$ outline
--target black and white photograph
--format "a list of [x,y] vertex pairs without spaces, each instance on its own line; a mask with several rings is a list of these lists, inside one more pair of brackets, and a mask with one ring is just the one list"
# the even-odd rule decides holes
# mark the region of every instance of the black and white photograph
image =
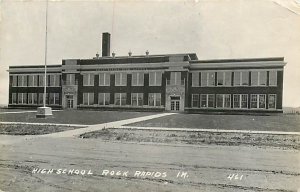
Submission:
[[0,192],[63,192],[67,191],[84,192],[209,192],[300,192],[300,0],[79,0],[0,0]]

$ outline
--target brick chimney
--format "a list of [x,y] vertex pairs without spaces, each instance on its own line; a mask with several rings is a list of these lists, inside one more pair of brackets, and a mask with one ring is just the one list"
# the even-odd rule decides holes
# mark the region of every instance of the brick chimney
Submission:
[[110,33],[106,32],[107,33],[103,33],[102,36],[102,57],[109,56],[110,56]]

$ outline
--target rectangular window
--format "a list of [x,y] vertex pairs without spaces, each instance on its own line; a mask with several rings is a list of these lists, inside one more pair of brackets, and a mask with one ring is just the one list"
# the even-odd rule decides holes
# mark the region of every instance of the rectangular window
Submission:
[[38,83],[39,88],[40,87],[44,87],[44,75],[38,75],[38,80],[39,78]]
[[258,108],[257,105],[258,98],[257,100],[258,95],[251,95],[251,100],[250,105],[251,103],[251,108]]
[[12,98],[11,103],[13,104],[17,104],[17,93],[12,93]]
[[193,72],[192,75],[192,87],[199,87],[199,72]]
[[49,93],[49,104],[52,105],[59,105],[59,93]]
[[149,86],[161,86],[162,82],[162,72],[149,72]]
[[27,75],[19,75],[18,78],[18,86],[21,87],[27,87]]
[[199,108],[199,94],[192,94],[192,107],[195,108]]
[[36,87],[38,83],[37,79],[38,81],[38,76],[36,75],[29,75],[28,78],[28,86],[31,87]]
[[37,104],[37,93],[28,93],[28,104]]
[[94,105],[94,93],[83,93],[83,105]]
[[131,105],[134,106],[143,106],[143,93],[132,93],[131,96]]
[[49,85],[49,86],[54,87],[59,87],[60,85],[60,75],[56,74],[50,74],[52,75],[48,75],[49,81],[48,79]]
[[266,86],[267,80],[267,72],[265,71],[252,71],[251,74],[251,86]]
[[201,107],[206,108],[213,108],[215,105],[215,96],[212,94],[201,94],[200,97],[200,101]]
[[94,86],[94,74],[83,74],[83,86]]
[[265,71],[260,71],[259,74],[259,85],[262,86],[266,86],[267,84],[267,72]]
[[149,93],[148,96],[148,102],[149,106],[161,106],[161,93]]
[[246,94],[242,94],[241,97],[241,108],[246,108],[244,109],[248,108],[248,95]]
[[217,94],[216,97],[216,107],[219,108],[230,108],[231,106],[231,95],[229,94]]
[[17,87],[18,86],[17,83],[17,76],[16,75],[12,75],[11,78],[11,86],[13,87]]
[[181,72],[171,72],[171,80],[170,78],[171,85],[182,85],[181,80]]
[[101,105],[109,105],[110,103],[110,93],[99,93],[98,96],[98,104]]
[[[38,104],[41,104],[42,106],[43,102],[43,97],[44,93],[39,93],[38,96]],[[49,94],[50,93],[46,93],[46,104],[48,104],[49,100],[48,102]]]
[[115,76],[115,86],[126,86],[127,84],[127,74],[125,73],[116,73]]
[[269,86],[277,86],[277,71],[269,71]]
[[18,104],[27,104],[27,93],[18,93]]
[[115,105],[119,105],[122,106],[126,105],[126,100],[127,96],[126,98],[126,93],[115,93]]
[[132,86],[143,86],[144,84],[144,73],[140,72],[133,72],[132,75]]
[[259,84],[259,79],[258,81],[259,76],[259,72],[257,71],[252,71],[251,74],[251,86],[258,86]]
[[231,86],[231,72],[227,71],[228,72],[217,72],[217,85],[220,86]]
[[240,95],[235,95],[237,94],[233,95],[233,108],[240,108],[241,104],[240,106]]
[[269,94],[268,97],[268,108],[271,109],[276,109],[276,94]]
[[215,86],[215,72],[201,72],[201,86],[204,87],[211,86]]
[[110,86],[110,74],[108,73],[100,73],[99,76],[99,86]]
[[75,74],[66,74],[66,85],[75,85],[76,84],[75,81]]
[[233,95],[233,108],[248,108],[248,95],[246,94],[237,94]]
[[235,72],[234,73],[234,86],[248,86],[249,84],[249,72],[245,71],[237,71]]
[[251,108],[255,108],[264,109],[266,108],[266,95],[262,94],[252,94],[251,97],[251,104],[250,102]]

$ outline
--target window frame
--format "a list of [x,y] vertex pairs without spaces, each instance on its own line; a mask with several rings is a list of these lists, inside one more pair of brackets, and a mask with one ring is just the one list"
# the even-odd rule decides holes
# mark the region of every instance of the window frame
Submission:
[[[158,107],[162,106],[161,99],[161,93],[148,93],[148,106],[154,107]],[[150,97],[151,99],[153,98],[153,105],[150,105]],[[152,94],[153,96],[152,98],[151,96]],[[159,104],[158,106],[158,102],[159,100]]]
[[[233,99],[232,97],[233,101],[233,107],[231,108],[236,109],[248,109],[248,94],[233,94]],[[246,107],[242,107],[242,103],[243,101],[242,100],[243,96],[247,96],[246,102],[247,101]],[[238,96],[238,100],[239,98],[238,103],[239,103],[239,107],[235,107],[235,101],[234,100],[235,96]]]
[[[203,87],[214,87],[216,86],[215,75],[215,71],[202,71],[201,74],[201,82],[200,86]],[[209,84],[210,76],[213,75],[213,85]],[[205,74],[207,75],[204,75]],[[204,78],[205,77],[207,78]]]
[[[277,109],[277,94],[268,94],[268,109]],[[270,96],[275,96],[274,104],[274,108],[270,108]]]
[[[199,108],[200,106],[200,95],[198,94],[192,94],[192,96],[191,103],[192,101],[191,106],[193,108]],[[197,102],[197,105],[195,106],[194,107],[194,102]],[[197,96],[197,98],[195,101],[194,96]]]
[[[83,79],[83,86],[94,86],[95,76],[95,74],[91,73],[86,73],[82,74],[83,77],[82,81]],[[87,78],[86,80],[85,82],[85,78]]]
[[[277,74],[277,70],[270,70],[269,72],[268,85],[272,87],[274,87],[278,86],[277,80],[278,80]],[[271,78],[271,73],[274,73],[275,75],[275,84],[271,84],[271,80],[270,76]]]
[[14,87],[18,87],[18,79],[17,75],[10,75],[11,79],[11,86]]
[[[110,79],[111,81],[110,77],[110,73],[100,73],[98,74],[99,80],[98,85],[101,86],[110,86]],[[101,75],[103,75],[103,83],[101,80]]]
[[[156,72],[149,72],[149,86],[162,86],[162,72],[158,72],[154,71]],[[154,84],[151,83],[151,74],[154,74]],[[161,83],[158,83],[159,82]]]
[[[268,77],[267,72],[268,71],[262,70],[260,71],[251,71],[251,86],[260,87],[266,87],[267,85],[268,80],[267,75]],[[261,74],[264,73],[265,73],[265,85],[261,85]],[[253,79],[253,73],[257,73],[257,77],[256,81],[257,79],[257,84],[254,85],[253,82],[254,77]]]
[[[123,72],[119,72],[115,73],[115,86],[127,86],[127,73]],[[119,82],[117,82],[117,77],[118,75],[120,79],[119,78]],[[125,81],[123,83],[123,77]],[[125,75],[125,79],[124,77]]]
[[[127,105],[127,93],[125,92],[121,93],[114,93],[114,105],[119,106],[125,106]],[[125,104],[123,105],[122,104],[122,95],[125,95]],[[120,103],[119,105],[116,104],[116,100],[119,99]]]
[[[27,76],[29,75],[18,75],[18,87],[28,87],[28,81]],[[21,84],[20,86],[19,79],[20,77],[21,79]]]
[[[250,109],[266,109],[266,104],[267,106],[266,99],[266,94],[251,94],[250,97]],[[260,108],[260,97],[263,96],[264,96],[264,108]],[[252,101],[253,103],[252,98],[254,96],[256,96],[256,108],[253,108],[252,105]]]
[[200,87],[201,83],[200,82],[200,72],[191,72],[192,78],[192,87]]
[[[144,105],[143,101],[144,103],[144,97],[143,99],[144,94],[142,93],[131,93],[131,106],[142,106]],[[134,96],[136,99],[136,105],[133,105]],[[143,98],[141,100],[141,105],[140,105],[139,101],[140,102],[139,98]]]
[[[215,94],[200,94],[200,108],[211,108],[215,108],[216,104],[215,99],[215,97],[216,99]],[[209,106],[209,97],[212,96],[213,98],[213,106]],[[203,95],[205,97],[206,105],[205,107],[202,106],[202,101]]]
[[[17,93],[12,93],[11,100],[11,104],[17,104],[18,100]],[[15,97],[15,101],[14,103],[14,99]]]
[[[134,72],[130,75],[132,75],[131,78],[132,76],[131,81],[131,86],[144,86],[144,73],[142,72]],[[134,76],[136,75],[136,82],[132,81],[134,80]],[[141,76],[141,80],[140,78]]]
[[[98,105],[101,106],[105,106],[110,105],[110,93],[106,93],[108,92],[104,93],[98,93]],[[100,95],[103,95],[103,101],[102,99],[103,104],[100,104]],[[108,95],[108,100],[106,100],[106,96]],[[108,101],[108,104],[105,103]]]
[[[215,103],[216,108],[220,108],[227,109],[231,108],[231,101],[232,97],[231,99],[231,94],[216,94],[216,105]],[[218,96],[222,96],[222,106],[220,106],[222,107],[218,106]],[[229,107],[225,107],[226,101],[226,96],[229,96]]]
[[[84,106],[91,106],[95,104],[95,96],[94,92],[83,92],[82,103]],[[93,96],[93,102],[91,105],[91,98],[89,97]],[[87,104],[85,104],[85,100],[87,97]]]
[[[219,87],[231,87],[232,85],[232,71],[217,71],[217,81],[216,85]],[[226,74],[229,74],[230,81],[228,86],[226,83],[226,76],[227,78]],[[220,85],[218,84],[219,80],[222,80],[222,82],[224,84]],[[219,75],[219,74],[222,74],[222,79],[218,79],[220,78]]]

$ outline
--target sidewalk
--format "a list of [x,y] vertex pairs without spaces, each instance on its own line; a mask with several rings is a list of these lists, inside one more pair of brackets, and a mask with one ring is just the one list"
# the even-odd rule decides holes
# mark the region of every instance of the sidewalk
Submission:
[[160,114],[152,115],[123,120],[106,123],[94,125],[91,125],[85,128],[81,128],[73,130],[70,130],[62,132],[53,133],[44,135],[40,135],[39,137],[74,137],[85,133],[90,132],[101,130],[105,128],[117,128],[122,127],[122,125],[139,122],[142,121],[148,120],[161,117],[176,114],[174,113],[162,113]]

